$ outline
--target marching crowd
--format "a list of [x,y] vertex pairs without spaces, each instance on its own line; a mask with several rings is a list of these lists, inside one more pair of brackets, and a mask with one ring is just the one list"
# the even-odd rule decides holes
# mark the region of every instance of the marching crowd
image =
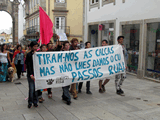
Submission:
[[[28,107],[29,108],[31,108],[33,104],[35,106],[33,107],[38,107],[38,102],[43,104],[44,99],[42,96],[42,90],[35,91],[35,80],[34,76],[33,61],[32,56],[35,52],[39,52],[64,51],[77,50],[81,48],[78,44],[78,39],[74,38],[73,38],[70,43],[69,41],[65,41],[63,42],[57,41],[55,46],[52,42],[46,44],[48,45],[42,44],[40,47],[39,44],[35,41],[31,42],[27,47],[22,47],[21,45],[17,44],[17,46],[8,46],[4,43],[1,47],[0,56],[0,82],[8,81],[8,75],[7,70],[8,72],[9,67],[13,67],[15,70],[17,74],[18,79],[19,79],[24,75],[23,73],[27,71],[27,76],[29,88]],[[62,87],[63,91],[62,96],[62,100],[64,100],[68,106],[72,103],[71,102],[70,92],[73,96],[73,99],[77,99],[78,97],[77,93],[81,93],[82,85],[83,87],[83,82],[78,83],[72,83],[74,84],[68,86]],[[122,84],[126,77],[126,75],[124,74],[119,74],[115,76],[115,81],[116,93],[119,95],[124,95],[124,93],[122,89],[121,88]],[[119,45],[121,45],[123,49],[123,52],[125,60],[125,65],[127,62],[127,56],[128,58],[127,52],[123,44],[123,41],[124,37],[120,35],[117,39]],[[105,91],[105,86],[109,81],[110,79],[105,78],[107,79],[101,80],[99,80],[99,93],[104,93]],[[93,94],[90,90],[90,81],[87,81],[86,86],[86,93],[89,94]],[[52,98],[52,88],[48,88],[47,90],[48,94],[48,98]],[[85,49],[91,48],[91,43],[86,41],[85,45]],[[102,42],[102,46],[106,46],[108,45],[108,41],[107,40],[103,40]],[[126,67],[127,69],[127,64]]]

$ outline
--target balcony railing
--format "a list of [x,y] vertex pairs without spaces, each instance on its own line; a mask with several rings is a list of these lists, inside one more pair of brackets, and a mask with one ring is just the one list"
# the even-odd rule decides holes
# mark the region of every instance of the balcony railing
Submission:
[[30,34],[34,34],[38,32],[39,32],[39,25],[35,25],[37,26],[33,26],[26,29],[27,33],[27,35]]
[[69,35],[70,35],[70,27],[68,26],[55,26],[54,29],[54,33],[57,33],[55,34],[60,33],[65,33]]

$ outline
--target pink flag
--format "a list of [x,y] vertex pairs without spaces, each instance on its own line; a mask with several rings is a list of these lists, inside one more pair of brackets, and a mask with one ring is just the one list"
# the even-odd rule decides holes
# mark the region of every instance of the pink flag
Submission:
[[53,24],[51,20],[44,10],[40,7],[39,7],[40,21],[40,36],[39,43],[41,39],[41,44],[48,44],[50,41],[53,35],[53,31],[52,27],[53,29]]

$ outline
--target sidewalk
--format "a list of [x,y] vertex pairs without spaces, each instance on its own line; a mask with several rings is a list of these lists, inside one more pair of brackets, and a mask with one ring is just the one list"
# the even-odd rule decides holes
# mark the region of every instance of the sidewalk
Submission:
[[[27,108],[27,100],[24,99],[28,96],[28,83],[26,78],[22,78],[22,79],[18,81],[14,81],[14,83],[7,82],[5,83],[0,83],[0,120],[58,120],[116,120],[160,120],[160,105],[156,105],[160,103],[160,84],[146,80],[142,79],[138,79],[134,76],[128,75],[126,80],[124,81],[123,88],[125,95],[125,97],[119,96],[115,93],[114,76],[111,80],[106,86],[106,92],[101,95],[98,91],[98,81],[91,81],[91,87],[92,95],[87,95],[85,90],[86,88],[84,83],[82,90],[82,93],[78,94],[78,99],[76,100],[72,99],[72,104],[69,106],[64,103],[61,99],[62,89],[60,88],[53,89],[53,98],[48,100],[47,92],[42,93],[45,99],[44,103],[40,104],[38,108],[33,107],[30,109]],[[23,84],[15,85],[16,82],[20,82]]]

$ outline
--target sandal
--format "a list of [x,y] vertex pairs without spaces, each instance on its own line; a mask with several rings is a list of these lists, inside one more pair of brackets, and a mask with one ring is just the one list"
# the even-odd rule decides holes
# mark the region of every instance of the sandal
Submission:
[[43,103],[44,99],[45,98],[40,97],[42,98],[39,98],[39,103]]
[[52,93],[50,94],[48,94],[48,98],[52,98]]

